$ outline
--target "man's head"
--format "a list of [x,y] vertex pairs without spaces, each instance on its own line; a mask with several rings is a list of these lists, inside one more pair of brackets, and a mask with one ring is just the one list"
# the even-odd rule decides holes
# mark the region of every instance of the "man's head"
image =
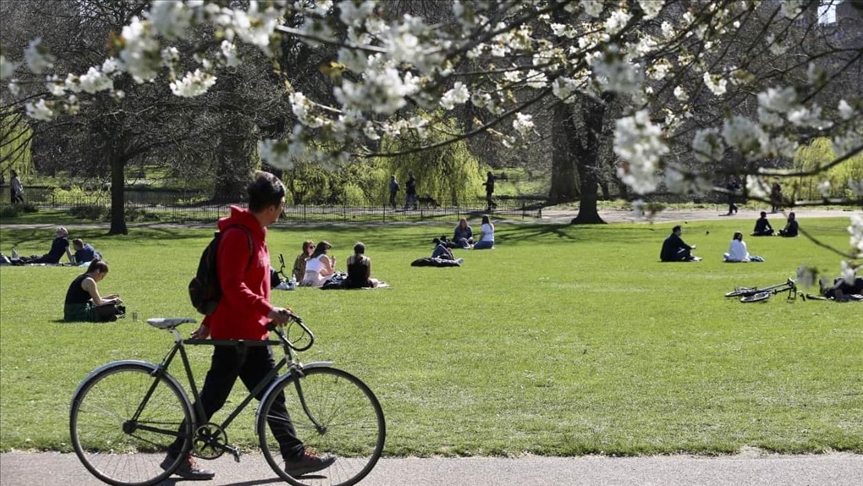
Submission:
[[278,220],[281,215],[283,210],[286,191],[285,187],[281,181],[272,174],[264,171],[258,171],[254,181],[248,186],[249,204],[249,210],[257,215],[262,224],[266,226]]
[[673,234],[680,235],[682,232],[682,227],[679,225],[677,225],[673,227],[672,232]]
[[84,241],[78,238],[77,238],[72,241],[72,243],[73,247],[77,250],[79,250],[83,249],[84,245]]
[[764,211],[760,212],[761,219],[762,218],[766,218],[767,213]]

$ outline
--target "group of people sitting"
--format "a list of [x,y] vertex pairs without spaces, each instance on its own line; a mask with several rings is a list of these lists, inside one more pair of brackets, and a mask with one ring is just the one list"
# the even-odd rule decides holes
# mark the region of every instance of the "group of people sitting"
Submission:
[[292,271],[293,278],[302,286],[317,287],[323,287],[327,281],[338,276],[342,281],[341,285],[345,288],[353,289],[358,288],[376,288],[383,283],[379,280],[371,277],[371,259],[365,255],[366,248],[362,242],[357,242],[354,246],[354,253],[348,257],[346,264],[347,274],[341,274],[336,271],[336,257],[328,255],[333,246],[327,241],[323,240],[316,244],[310,240],[306,240],[303,244],[301,253],[296,257]]
[[473,237],[473,229],[469,226],[466,218],[461,218],[455,228],[452,242],[442,238],[448,248],[475,249],[492,249],[494,246],[494,226],[487,215],[483,215],[481,220],[480,237],[476,242]]
[[[699,261],[702,259],[691,253],[697,246],[687,244],[681,239],[682,229],[678,224],[672,229],[672,233],[663,243],[659,259],[663,262]],[[759,218],[756,222],[752,236],[771,236],[775,234],[784,237],[796,237],[799,232],[799,225],[794,212],[789,213],[787,224],[776,234],[767,219],[767,213],[762,211]],[[747,246],[743,239],[743,232],[734,232],[728,251],[723,256],[725,262],[764,262],[762,257],[749,254]]]
[[58,227],[56,231],[49,250],[46,254],[21,257],[16,255],[17,251],[13,251],[13,258],[2,258],[3,263],[15,265],[34,265],[38,264],[55,265],[60,264],[65,254],[68,259],[69,263],[81,266],[97,259],[102,259],[101,254],[91,245],[78,238],[72,240],[70,245],[68,230],[64,227]]

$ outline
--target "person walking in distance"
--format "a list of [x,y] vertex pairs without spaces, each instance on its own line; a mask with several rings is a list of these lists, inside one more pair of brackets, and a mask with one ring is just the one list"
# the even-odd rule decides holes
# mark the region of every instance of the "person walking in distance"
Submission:
[[23,192],[24,194],[24,189],[16,170],[11,170],[10,186],[11,188],[11,204],[24,204]]
[[[248,209],[232,206],[230,216],[219,220],[218,225],[222,235],[217,252],[217,268],[222,296],[214,313],[206,317],[199,328],[192,333],[192,338],[203,339],[257,341],[269,339],[269,332],[266,327],[269,322],[279,325],[289,323],[291,316],[289,309],[273,306],[270,302],[270,260],[266,243],[267,227],[278,220],[284,208],[285,187],[279,179],[267,172],[258,172],[248,189]],[[276,366],[270,346],[246,346],[216,345],[200,396],[200,402],[205,415],[197,418],[199,423],[205,423],[224,405],[238,377],[250,391]],[[278,441],[286,472],[294,477],[328,468],[337,460],[329,455],[321,456],[306,448],[297,435],[285,406],[285,399],[283,395],[276,398],[268,424]],[[186,479],[203,480],[213,479],[215,472],[200,468],[189,454],[174,473]],[[179,437],[170,447],[161,467],[169,468],[182,452],[183,438]],[[250,237],[252,259],[237,256],[250,254]],[[263,395],[263,390],[256,398],[260,400]]]
[[396,175],[392,175],[389,184],[389,189],[390,197],[389,201],[392,209],[396,209],[397,204],[396,203],[396,198],[397,194],[400,189],[400,187],[396,179]]
[[417,188],[416,190],[417,181],[412,172],[409,172],[409,177],[406,183],[406,187],[405,206],[404,208],[406,211],[411,204],[414,210],[418,209]]
[[485,186],[486,190],[487,212],[497,207],[496,203],[493,200],[493,196],[495,183],[495,179],[494,174],[490,171],[488,171],[487,176],[487,180],[482,184]]

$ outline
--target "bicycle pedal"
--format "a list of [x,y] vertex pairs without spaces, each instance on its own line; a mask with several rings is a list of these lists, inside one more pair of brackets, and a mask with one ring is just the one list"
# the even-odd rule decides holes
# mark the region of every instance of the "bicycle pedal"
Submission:
[[239,463],[240,461],[241,452],[238,448],[227,446],[228,451],[231,453],[234,458],[235,462]]

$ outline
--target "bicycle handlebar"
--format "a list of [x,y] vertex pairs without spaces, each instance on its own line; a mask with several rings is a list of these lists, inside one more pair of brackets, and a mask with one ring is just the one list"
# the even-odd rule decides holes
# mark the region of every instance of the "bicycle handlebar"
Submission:
[[314,336],[311,330],[305,325],[300,317],[291,313],[291,321],[287,325],[289,330],[294,323],[299,326],[302,332],[299,338],[300,339],[308,335],[309,340],[308,344],[300,347],[298,346],[287,337],[284,330],[282,329],[284,326],[277,325],[271,322],[266,326],[267,330],[275,332],[282,343],[297,352],[302,352],[311,348],[315,340]]

